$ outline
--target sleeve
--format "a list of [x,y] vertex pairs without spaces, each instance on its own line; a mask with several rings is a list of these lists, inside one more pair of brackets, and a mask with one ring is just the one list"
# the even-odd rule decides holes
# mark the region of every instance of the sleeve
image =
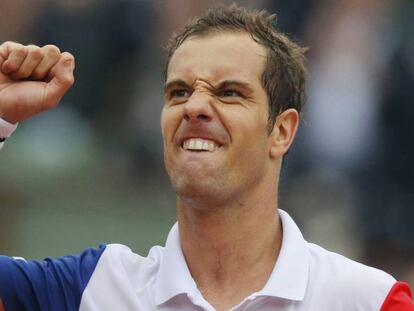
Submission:
[[42,261],[37,261],[33,260],[29,261],[22,259],[0,256],[0,296],[2,300],[6,311],[12,311],[16,310],[27,311],[78,311],[82,295],[93,273],[98,262],[106,247],[104,244],[98,248],[91,248],[84,251],[80,254],[76,256],[66,256],[54,260],[49,258]]
[[392,287],[385,300],[380,310],[381,311],[414,311],[414,303],[412,299],[412,295],[409,287],[407,283],[401,282],[396,282],[394,286]]
[[17,124],[12,124],[8,122],[1,118],[0,119],[0,151],[2,147],[3,147],[5,139],[9,137],[14,132],[17,127]]

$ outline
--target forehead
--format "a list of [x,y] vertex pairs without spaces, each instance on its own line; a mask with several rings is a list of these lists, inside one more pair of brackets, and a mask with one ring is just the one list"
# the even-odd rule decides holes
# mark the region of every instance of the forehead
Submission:
[[167,81],[177,79],[181,79],[194,81],[198,79],[206,80],[211,83],[217,83],[223,80],[242,80],[251,84],[261,84],[261,77],[264,69],[266,58],[266,49],[257,43],[247,33],[225,32],[223,33],[215,33],[202,36],[196,36],[188,38],[174,53],[169,63]]

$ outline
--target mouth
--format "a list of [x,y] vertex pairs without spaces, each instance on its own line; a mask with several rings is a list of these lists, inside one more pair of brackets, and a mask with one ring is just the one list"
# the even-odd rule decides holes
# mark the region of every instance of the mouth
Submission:
[[184,140],[181,145],[181,148],[186,151],[201,152],[213,152],[222,146],[219,145],[215,142],[211,140],[202,138],[190,138]]

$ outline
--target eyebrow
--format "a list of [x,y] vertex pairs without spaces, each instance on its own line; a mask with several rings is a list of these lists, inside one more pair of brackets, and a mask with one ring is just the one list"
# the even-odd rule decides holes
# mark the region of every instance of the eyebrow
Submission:
[[242,81],[236,80],[225,80],[217,85],[216,89],[220,90],[233,87],[240,88],[245,90],[251,93],[253,92],[253,88],[249,85],[251,84]]
[[[236,80],[226,80],[221,82],[216,86],[214,86],[214,88],[220,90],[231,87],[235,87],[244,89],[249,92],[253,92],[253,88],[249,85],[251,84],[242,81]],[[166,83],[164,87],[164,92],[166,92],[170,89],[174,87],[188,88],[193,87],[181,79],[176,79]]]
[[176,79],[166,83],[164,87],[164,93],[165,93],[170,89],[174,87],[188,88],[190,87],[184,80],[180,79]]

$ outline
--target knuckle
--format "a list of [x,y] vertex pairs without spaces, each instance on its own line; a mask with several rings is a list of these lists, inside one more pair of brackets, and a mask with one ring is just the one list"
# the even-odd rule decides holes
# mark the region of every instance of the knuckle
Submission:
[[0,46],[0,50],[3,51],[7,50],[8,42],[6,41],[7,42],[3,42]]
[[59,48],[57,46],[53,45],[47,45],[42,48],[46,51],[46,52],[49,57],[57,58],[59,57],[61,53]]
[[67,60],[69,60],[74,61],[75,59],[73,55],[71,53],[67,52],[63,52],[62,54],[62,58],[63,57]]
[[32,58],[36,60],[40,60],[44,55],[42,50],[38,47],[31,47],[29,52]]
[[15,45],[19,45],[15,42],[11,41],[5,41],[1,46],[5,48],[8,48]]
[[71,87],[74,83],[74,77],[72,76],[70,77],[68,77],[63,81],[62,82],[63,85],[68,88]]
[[26,56],[27,52],[27,48],[23,46],[17,46],[15,49],[15,55],[20,58],[22,58]]

